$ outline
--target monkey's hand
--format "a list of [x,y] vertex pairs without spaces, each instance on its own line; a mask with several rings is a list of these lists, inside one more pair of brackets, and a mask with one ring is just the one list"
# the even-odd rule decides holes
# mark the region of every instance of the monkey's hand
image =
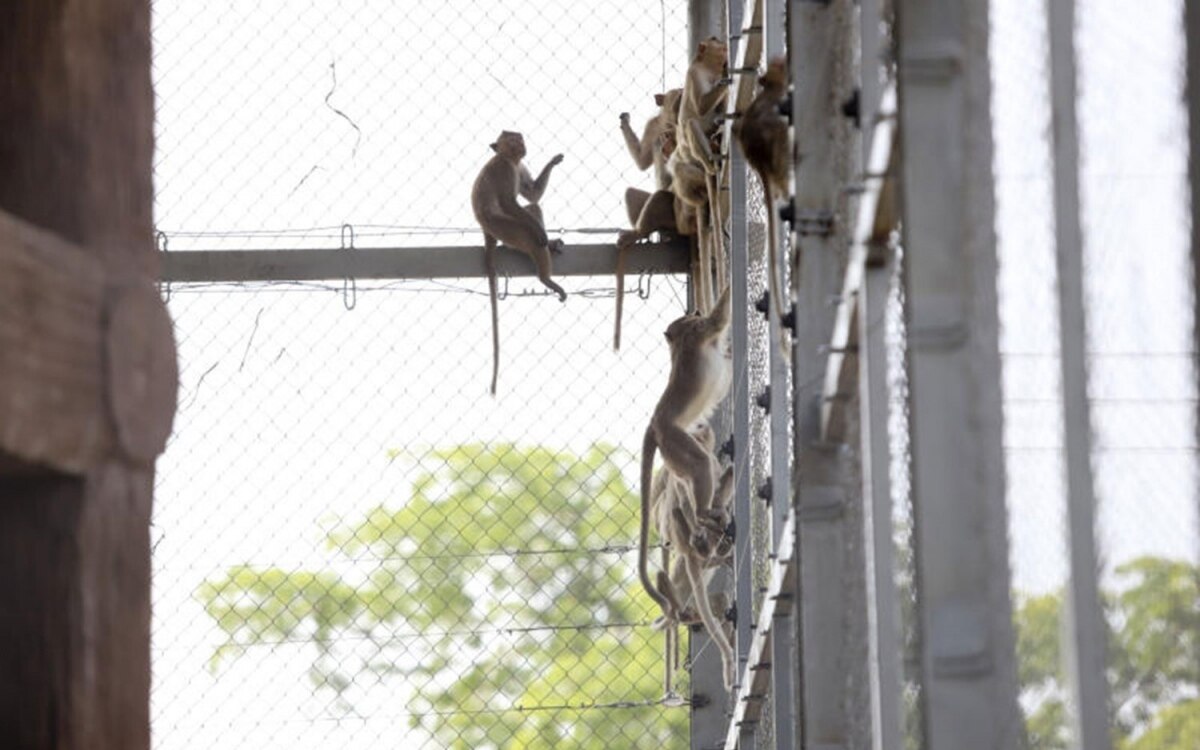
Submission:
[[622,125],[628,125],[630,117],[630,114],[627,112],[622,112],[619,116]]
[[557,154],[550,160],[548,166],[551,167],[555,166],[561,163],[564,158],[562,154]]

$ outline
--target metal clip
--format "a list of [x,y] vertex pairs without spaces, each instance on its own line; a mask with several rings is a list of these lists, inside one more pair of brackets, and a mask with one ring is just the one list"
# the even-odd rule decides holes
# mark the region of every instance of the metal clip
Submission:
[[[155,235],[155,240],[156,248],[159,252],[166,253],[169,251],[169,237],[164,231],[158,230]],[[160,294],[163,298],[164,303],[169,303],[171,296],[172,289],[170,280],[164,281],[160,280],[158,285]]]
[[[343,304],[347,310],[353,310],[357,302],[357,289],[356,280],[352,274],[345,274],[343,281]],[[341,227],[341,250],[353,251],[355,238],[353,226],[345,222]]]

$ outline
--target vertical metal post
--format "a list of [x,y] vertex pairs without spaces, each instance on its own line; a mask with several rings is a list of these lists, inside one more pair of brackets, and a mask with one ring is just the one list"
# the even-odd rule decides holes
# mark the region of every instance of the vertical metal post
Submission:
[[[859,0],[860,10],[861,87],[859,105],[861,125],[864,133],[869,135],[878,115],[883,91],[883,42],[880,31],[882,19],[881,6],[882,0]],[[869,163],[872,138],[865,136],[862,140],[862,160],[864,164]]]
[[[732,319],[733,386],[732,390],[735,488],[734,493],[734,520],[736,532],[734,554],[735,601],[735,651],[737,659],[736,672],[739,682],[745,673],[755,619],[753,609],[753,571],[750,494],[751,475],[750,452],[749,344],[748,317],[749,313],[748,282],[749,263],[747,213],[747,164],[735,142],[728,143],[730,227],[728,255],[730,267],[728,276],[731,287]],[[742,0],[730,0],[727,15],[730,35],[740,35],[744,13]],[[748,748],[755,747],[755,724],[748,723],[740,727],[740,746]],[[730,43],[730,61],[738,59],[739,39]]]
[[888,414],[887,358],[885,317],[892,271],[891,254],[885,246],[876,250],[877,258],[869,258],[858,300],[861,434],[864,496],[863,517],[867,578],[872,737],[874,750],[898,750],[904,745],[900,710],[902,645],[899,627],[899,605],[896,591],[893,548]]
[[931,750],[1018,748],[1024,731],[1019,714],[1007,547],[995,249],[987,0],[900,0],[896,5],[898,31],[902,189],[908,343],[909,399],[919,621],[921,629],[921,676],[926,745]]
[[789,6],[788,24],[795,142],[802,151],[795,155],[795,220],[792,292],[797,301],[793,372],[794,461],[799,592],[803,594],[798,625],[800,650],[798,689],[800,704],[800,746],[808,748],[843,748],[848,732],[846,689],[846,659],[843,634],[844,590],[844,470],[841,446],[822,444],[820,420],[821,394],[836,306],[832,303],[840,290],[841,251],[846,245],[845,237],[838,235],[833,215],[840,202],[839,162],[847,159],[835,137],[844,91],[835,90],[834,76],[846,45],[844,21],[854,9],[848,0],[836,0],[826,3],[792,1]]
[[[1192,343],[1193,377],[1200,380],[1200,4],[1188,1],[1185,5],[1185,34],[1187,49],[1186,95],[1189,120],[1189,171],[1191,191],[1191,243],[1193,310],[1193,339]],[[1200,400],[1195,416],[1196,443],[1200,446]],[[1200,520],[1200,488],[1195,490],[1196,516]],[[1195,559],[1200,560],[1200,548],[1197,548]]]
[[699,42],[711,36],[723,36],[724,23],[723,18],[724,0],[688,0],[688,30],[689,44],[688,53],[689,59],[695,54]]
[[1087,394],[1086,333],[1082,237],[1079,216],[1078,170],[1078,134],[1076,116],[1076,80],[1073,36],[1075,0],[1047,0],[1053,132],[1056,247],[1067,486],[1069,581],[1063,618],[1062,649],[1071,705],[1069,714],[1075,748],[1101,750],[1111,747],[1108,725],[1108,693],[1106,677],[1106,636],[1097,583],[1098,560],[1095,548],[1094,505],[1095,499],[1092,476],[1090,414]]
[[[767,344],[769,373],[770,521],[770,539],[772,556],[777,556],[785,523],[791,504],[789,419],[788,362],[776,343],[781,340],[781,322],[769,311]],[[796,664],[795,629],[795,597],[778,601],[771,636],[773,730],[776,750],[792,750],[797,747],[795,696],[793,681]],[[784,53],[785,15],[783,0],[764,0],[762,25],[764,61],[768,61]],[[769,238],[764,230],[762,235],[768,250],[773,239],[782,254],[787,246],[786,230],[783,221],[776,221],[776,237]],[[788,294],[783,308],[790,307],[791,299],[786,274],[789,265],[781,259],[781,268],[786,273],[782,290]],[[778,205],[767,205],[766,210],[778,213]]]
[[[749,266],[746,217],[746,163],[738,147],[732,144],[729,151],[731,160],[730,178],[731,232],[729,246],[730,276],[732,303],[732,340],[734,379],[732,387],[735,485],[734,498],[735,545],[734,562],[736,616],[735,631],[735,649],[737,656],[737,674],[740,681],[745,672],[755,618],[753,610],[753,573],[750,494],[750,427],[748,314],[749,310],[747,270]],[[753,748],[754,726],[746,725],[741,728],[743,747]]]
[[[727,696],[724,688],[720,656],[718,650],[702,627],[691,628],[688,648],[691,679],[690,747],[694,750],[705,750],[718,746],[722,741],[727,725]],[[688,0],[689,61],[694,55],[700,41],[714,35],[723,36],[724,0]],[[714,434],[720,436],[728,433],[731,424],[721,411],[713,419]],[[727,577],[723,570],[719,570],[709,585],[714,590],[723,590],[727,585]]]

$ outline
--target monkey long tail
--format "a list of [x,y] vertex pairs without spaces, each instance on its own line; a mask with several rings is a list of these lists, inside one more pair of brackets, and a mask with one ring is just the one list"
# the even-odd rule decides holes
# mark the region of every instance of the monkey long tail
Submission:
[[715,289],[724,289],[727,284],[727,261],[724,246],[724,229],[721,198],[719,186],[720,175],[706,175],[706,185],[709,198],[709,208],[711,215],[713,245],[711,256],[712,267],[709,271],[715,275]]
[[778,217],[768,176],[764,174],[760,174],[764,190],[764,195],[767,212],[769,296],[779,323],[781,353],[786,359],[789,355],[788,338],[787,330],[783,325],[786,312],[784,304],[784,281],[780,273],[778,233]]
[[485,246],[484,258],[489,287],[490,307],[492,327],[493,361],[492,376],[490,390],[490,395],[495,396],[497,390],[499,351],[497,281],[495,262],[495,248],[489,244]]
[[613,345],[614,351],[620,351],[621,335],[621,328],[623,308],[625,263],[627,248],[618,246],[617,250],[616,273],[616,315]]
[[652,426],[648,427],[644,437],[642,449],[641,484],[641,510],[638,567],[639,577],[644,589],[665,612],[668,606],[668,601],[664,595],[659,592],[649,577],[647,564],[650,512],[650,499],[654,456],[657,449],[657,443]]

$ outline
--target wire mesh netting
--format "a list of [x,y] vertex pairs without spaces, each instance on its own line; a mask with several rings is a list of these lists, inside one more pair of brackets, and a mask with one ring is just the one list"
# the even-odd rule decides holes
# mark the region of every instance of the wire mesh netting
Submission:
[[509,334],[500,399],[485,395],[489,352],[477,343],[487,303],[479,287],[361,289],[354,311],[345,310],[340,283],[325,289],[183,287],[171,296],[183,365],[179,430],[161,464],[155,520],[154,736],[157,747],[305,747],[407,745],[418,747],[609,747],[654,738],[656,746],[687,746],[686,707],[663,708],[661,634],[649,627],[656,612],[636,583],[636,444],[658,392],[640,384],[664,381],[668,360],[658,332],[681,310],[682,282],[658,277],[646,301],[627,305],[628,348],[619,357],[608,350],[611,300],[570,300],[571,316],[543,296],[506,300],[505,320],[519,320],[526,334]]
[[[176,433],[161,463],[154,522],[153,740],[156,747],[553,747],[688,746],[687,707],[662,705],[662,634],[650,626],[656,613],[636,583],[637,446],[670,364],[661,331],[686,308],[683,280],[661,276],[629,278],[622,353],[611,353],[612,280],[580,278],[563,282],[571,297],[563,308],[521,280],[503,284],[499,397],[486,395],[490,357],[487,298],[482,282],[290,281],[284,276],[271,284],[167,284],[183,367]],[[480,244],[468,201],[471,184],[500,129],[524,131],[532,170],[564,152],[542,202],[549,230],[572,240],[625,225],[623,188],[653,184],[630,162],[618,129],[618,113],[629,110],[635,127],[654,112],[653,94],[680,83],[686,60],[685,5],[602,3],[517,7],[494,3],[451,3],[421,8],[360,2],[185,3],[157,0],[154,4],[155,83],[158,102],[155,218],[163,250],[309,249],[376,247]]]
[[[153,740],[156,747],[687,747],[689,708],[663,702],[663,635],[651,626],[657,612],[636,582],[637,446],[670,364],[661,330],[685,309],[686,285],[679,277],[630,278],[621,354],[611,352],[612,279],[569,278],[564,308],[529,281],[504,281],[499,397],[486,395],[491,360],[487,296],[480,280],[291,282],[285,275],[272,283],[166,285],[183,367],[178,429],[160,466],[154,522]],[[654,112],[653,94],[680,84],[687,59],[686,4],[453,2],[412,8],[363,0],[248,3],[154,0],[154,74],[158,103],[155,219],[163,251],[479,245],[469,188],[502,128],[525,133],[533,171],[563,152],[542,204],[551,234],[607,242],[625,222],[624,187],[652,187],[626,155],[617,116],[628,109],[635,128]],[[1186,262],[1181,2],[1174,0],[1140,12],[1137,25],[1102,3],[1081,2],[1078,46],[1091,421],[1114,732],[1126,750],[1182,750],[1200,704],[1196,407]],[[1060,660],[1067,547],[1045,3],[991,4],[991,41],[1007,509],[1022,710],[1031,748],[1066,748],[1069,706]],[[923,743],[913,497],[910,487],[903,286],[897,271],[887,308],[890,458],[907,747]],[[825,394],[848,400],[841,629],[828,645],[845,656],[842,694],[852,716],[869,713],[868,599],[860,503],[860,417],[852,394]],[[770,380],[765,320],[750,312],[748,369],[735,375],[750,394],[751,549],[739,562],[755,584],[750,621],[757,621],[771,560],[770,507],[753,499],[770,475],[770,417],[752,404]],[[749,300],[764,290],[762,189],[749,178]],[[838,120],[834,171],[845,188],[858,179],[850,121]],[[849,44],[830,69],[847,98],[859,69]],[[854,189],[839,197],[837,232],[851,227]],[[771,694],[755,742],[773,746]],[[852,747],[872,741],[866,719],[850,727]],[[845,32],[858,20],[847,2],[836,6]]]
[[534,173],[557,152],[565,155],[542,202],[548,229],[625,226],[621,194],[626,185],[648,185],[626,154],[618,128],[618,113],[629,110],[635,128],[656,111],[652,95],[681,83],[687,61],[685,4],[452,2],[420,5],[322,1],[243,3],[221,0],[200,3],[154,0],[154,75],[157,100],[156,225],[170,237],[172,249],[243,247],[329,247],[342,224],[354,224],[361,244],[442,244],[478,240],[468,200],[471,184],[501,129],[523,131],[529,149],[528,166]]
[[[1194,609],[1198,594],[1196,491],[1198,475],[1194,441],[1195,381],[1189,350],[1185,163],[1182,62],[1181,2],[1158,3],[1134,22],[1102,3],[1080,2],[1076,40],[1086,296],[1088,368],[1101,587],[1108,628],[1110,712],[1114,737],[1136,748],[1177,748],[1180,716],[1196,710],[1200,687]],[[1061,670],[1061,616],[1067,572],[1062,402],[1055,259],[1048,43],[1044,2],[993,5],[992,24],[999,252],[1010,540],[1022,697],[1031,747],[1067,748],[1069,700]]]

